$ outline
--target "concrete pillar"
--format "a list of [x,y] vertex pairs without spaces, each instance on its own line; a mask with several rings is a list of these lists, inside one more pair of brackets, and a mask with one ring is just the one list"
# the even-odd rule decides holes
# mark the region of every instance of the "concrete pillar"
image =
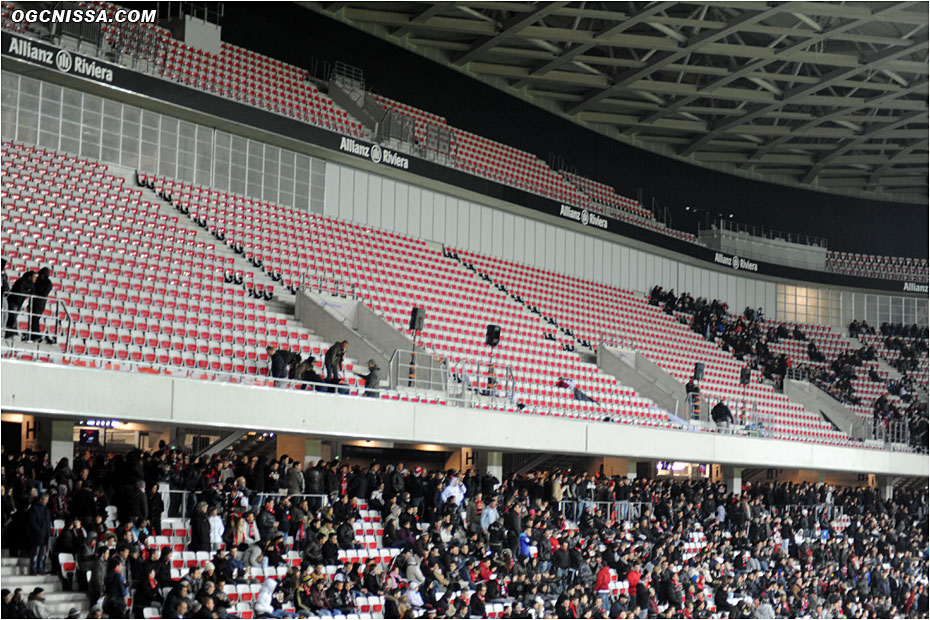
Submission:
[[49,446],[50,462],[54,468],[61,458],[67,458],[71,467],[73,467],[74,453],[74,422],[70,420],[63,420],[55,419],[50,421],[51,430]]
[[627,460],[627,478],[631,480],[639,478],[650,479],[654,478],[655,466],[655,462],[651,461],[643,461]]
[[723,475],[728,492],[737,496],[741,494],[742,486],[742,468],[728,465],[723,465]]
[[333,439],[322,442],[321,453],[321,458],[326,461],[333,461],[337,456],[341,458],[342,446],[342,441],[336,439]]
[[486,473],[491,475],[502,481],[503,479],[502,452],[481,450],[481,451],[474,450],[475,457],[476,469],[478,473]]
[[321,439],[305,438],[304,447],[304,465],[307,466],[311,461],[314,465],[322,459],[323,447],[323,443]]
[[896,477],[888,475],[875,475],[875,481],[883,499],[888,500],[892,498],[894,490],[894,484]]

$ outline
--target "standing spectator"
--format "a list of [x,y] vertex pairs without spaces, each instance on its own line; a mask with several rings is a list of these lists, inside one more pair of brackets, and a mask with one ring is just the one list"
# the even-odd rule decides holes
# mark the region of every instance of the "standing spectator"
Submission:
[[296,462],[287,470],[287,484],[288,494],[293,495],[304,495],[305,479],[303,473],[303,467],[301,463]]
[[7,318],[4,337],[6,339],[13,338],[19,333],[17,321],[17,317],[19,312],[26,301],[28,295],[32,294],[34,289],[34,285],[37,275],[34,271],[26,271],[22,276],[15,281],[7,297]]
[[207,503],[202,501],[196,505],[191,521],[191,540],[187,548],[193,551],[208,551],[211,549],[210,540],[210,525],[207,513]]
[[721,398],[711,411],[711,417],[716,424],[718,429],[724,431],[728,430],[730,424],[736,423],[729,408]]
[[108,567],[108,572],[105,581],[105,590],[104,609],[108,616],[112,618],[124,618],[128,617],[128,605],[129,591],[125,582],[123,574],[123,564],[117,556],[109,560]]
[[[43,267],[39,272],[38,276],[34,283],[33,297],[31,298],[30,305],[31,322],[30,325],[30,339],[34,342],[38,342],[42,340],[41,327],[41,320],[47,303],[47,299],[53,288],[53,284],[49,277],[51,273],[49,267]],[[45,337],[46,342],[50,344],[54,341],[49,337]]]
[[275,387],[279,387],[283,385],[288,376],[288,367],[293,363],[299,360],[299,354],[284,350],[278,349],[277,345],[268,345],[266,348],[269,364],[269,375],[274,378],[274,383]]
[[51,518],[47,506],[49,499],[48,493],[42,493],[33,503],[28,512],[27,517],[29,543],[31,551],[30,574],[36,575],[45,574],[45,564],[46,548],[49,540],[51,529]]
[[365,381],[365,385],[366,389],[365,396],[374,398],[378,398],[378,392],[374,389],[379,387],[380,381],[380,369],[374,359],[368,359],[368,368],[369,372],[367,375],[359,373],[354,373]]
[[215,552],[222,547],[224,540],[223,538],[225,530],[225,526],[222,518],[219,514],[218,508],[214,506],[209,509],[210,544],[211,551]]
[[6,272],[7,263],[6,259],[2,259],[2,315],[0,315],[0,327],[5,327],[7,321],[8,305],[8,297],[10,290],[10,286],[9,279]]
[[341,379],[341,374],[343,367],[345,354],[348,347],[348,341],[335,342],[327,351],[324,358],[324,364],[327,382],[338,383]]
[[148,510],[153,535],[161,535],[161,518],[164,511],[164,502],[160,492],[158,484],[153,484],[150,488],[147,498]]

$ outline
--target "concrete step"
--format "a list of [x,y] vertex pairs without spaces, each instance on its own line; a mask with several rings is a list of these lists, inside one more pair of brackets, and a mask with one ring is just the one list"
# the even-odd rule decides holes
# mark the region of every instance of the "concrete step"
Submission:
[[61,584],[61,579],[53,575],[44,575],[40,576],[36,575],[21,574],[11,575],[4,573],[2,576],[2,582],[6,588],[17,587],[26,588],[28,585],[29,589],[40,586],[48,590],[59,588]]
[[1,562],[0,566],[4,567],[13,566],[24,566],[28,567],[30,562],[29,558],[24,558],[12,557],[4,555],[0,561]]
[[77,609],[81,618],[86,617],[88,611],[90,607],[90,603],[85,593],[81,593],[81,599],[77,600],[61,602],[53,602],[46,599],[46,606],[53,618],[66,618],[72,608]]
[[[252,274],[254,283],[273,288],[275,294],[272,300],[263,302],[268,310],[285,315],[291,321],[295,314],[295,308],[294,297],[282,284],[271,279],[262,269],[254,267],[242,256],[238,254],[223,242],[219,241],[206,229],[201,227],[191,218],[176,210],[153,191],[147,188],[140,188],[148,200],[163,207],[178,218],[178,227],[194,231],[198,241],[212,245],[216,255],[234,259],[235,269]],[[127,176],[127,182],[135,183],[135,176]]]

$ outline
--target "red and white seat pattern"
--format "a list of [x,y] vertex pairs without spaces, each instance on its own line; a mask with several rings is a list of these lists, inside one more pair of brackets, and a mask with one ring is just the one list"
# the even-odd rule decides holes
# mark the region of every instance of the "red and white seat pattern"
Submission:
[[141,192],[110,172],[104,164],[28,146],[3,143],[2,221],[5,255],[12,276],[47,265],[53,270],[54,297],[65,303],[71,316],[71,353],[99,358],[110,368],[125,363],[126,370],[168,366],[195,372],[204,378],[213,378],[210,373],[266,374],[266,345],[275,344],[320,357],[327,344],[260,302],[247,297],[243,287],[225,283],[225,275],[233,269],[233,259],[215,255],[214,246],[197,240],[195,230],[180,226],[169,205],[145,201]]
[[721,398],[730,403],[736,417],[744,411],[743,402],[761,416],[771,436],[782,439],[840,445],[850,444],[849,437],[833,430],[830,425],[765,384],[760,383],[758,373],[753,373],[754,381],[745,388],[738,383],[741,363],[656,307],[648,304],[644,296],[615,287],[459,250],[461,256],[474,264],[476,268],[538,308],[543,316],[553,318],[562,328],[569,328],[577,337],[595,344],[608,340],[634,341],[637,350],[684,383],[691,377],[696,362],[706,363],[701,390],[705,398]]
[[[287,208],[254,201],[244,197],[153,177],[155,186],[178,196],[193,217],[205,221],[208,228],[223,233],[228,244],[243,247],[247,255],[260,259],[266,272],[280,276],[285,285],[313,284],[318,279],[326,283],[353,283],[356,297],[408,336],[410,309],[415,306],[425,308],[428,323],[418,339],[433,355],[454,365],[461,360],[486,360],[490,350],[484,345],[486,327],[490,322],[502,325],[503,337],[493,356],[499,368],[510,366],[517,382],[517,399],[527,410],[598,420],[609,413],[650,425],[665,425],[668,417],[656,411],[653,404],[563,349],[559,341],[546,339],[545,334],[553,332],[550,325],[445,255],[435,244]],[[598,403],[575,401],[568,390],[555,386],[560,376],[571,378]],[[497,406],[512,409],[516,403],[498,401]],[[486,382],[474,387],[487,389]]]
[[897,280],[905,280],[924,283],[928,282],[928,260],[924,258],[896,257],[832,251],[827,253],[827,270],[838,273],[855,276]]

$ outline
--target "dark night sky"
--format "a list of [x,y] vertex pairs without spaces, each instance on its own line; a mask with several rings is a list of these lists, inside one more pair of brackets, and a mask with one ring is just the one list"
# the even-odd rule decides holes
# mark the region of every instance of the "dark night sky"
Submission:
[[735,215],[737,221],[792,232],[827,237],[831,249],[856,252],[924,257],[928,256],[928,206],[863,200],[763,183],[705,169],[631,147],[552,115],[471,78],[350,27],[290,3],[226,3],[223,30],[224,40],[309,69],[313,61],[342,61],[364,69],[367,84],[378,93],[446,117],[451,125],[515,146],[548,160],[549,154],[558,154],[581,174],[612,185],[623,195],[635,197],[637,188],[642,188],[647,205],[651,196],[671,210],[673,226],[694,232],[695,218],[684,211],[684,206]]

